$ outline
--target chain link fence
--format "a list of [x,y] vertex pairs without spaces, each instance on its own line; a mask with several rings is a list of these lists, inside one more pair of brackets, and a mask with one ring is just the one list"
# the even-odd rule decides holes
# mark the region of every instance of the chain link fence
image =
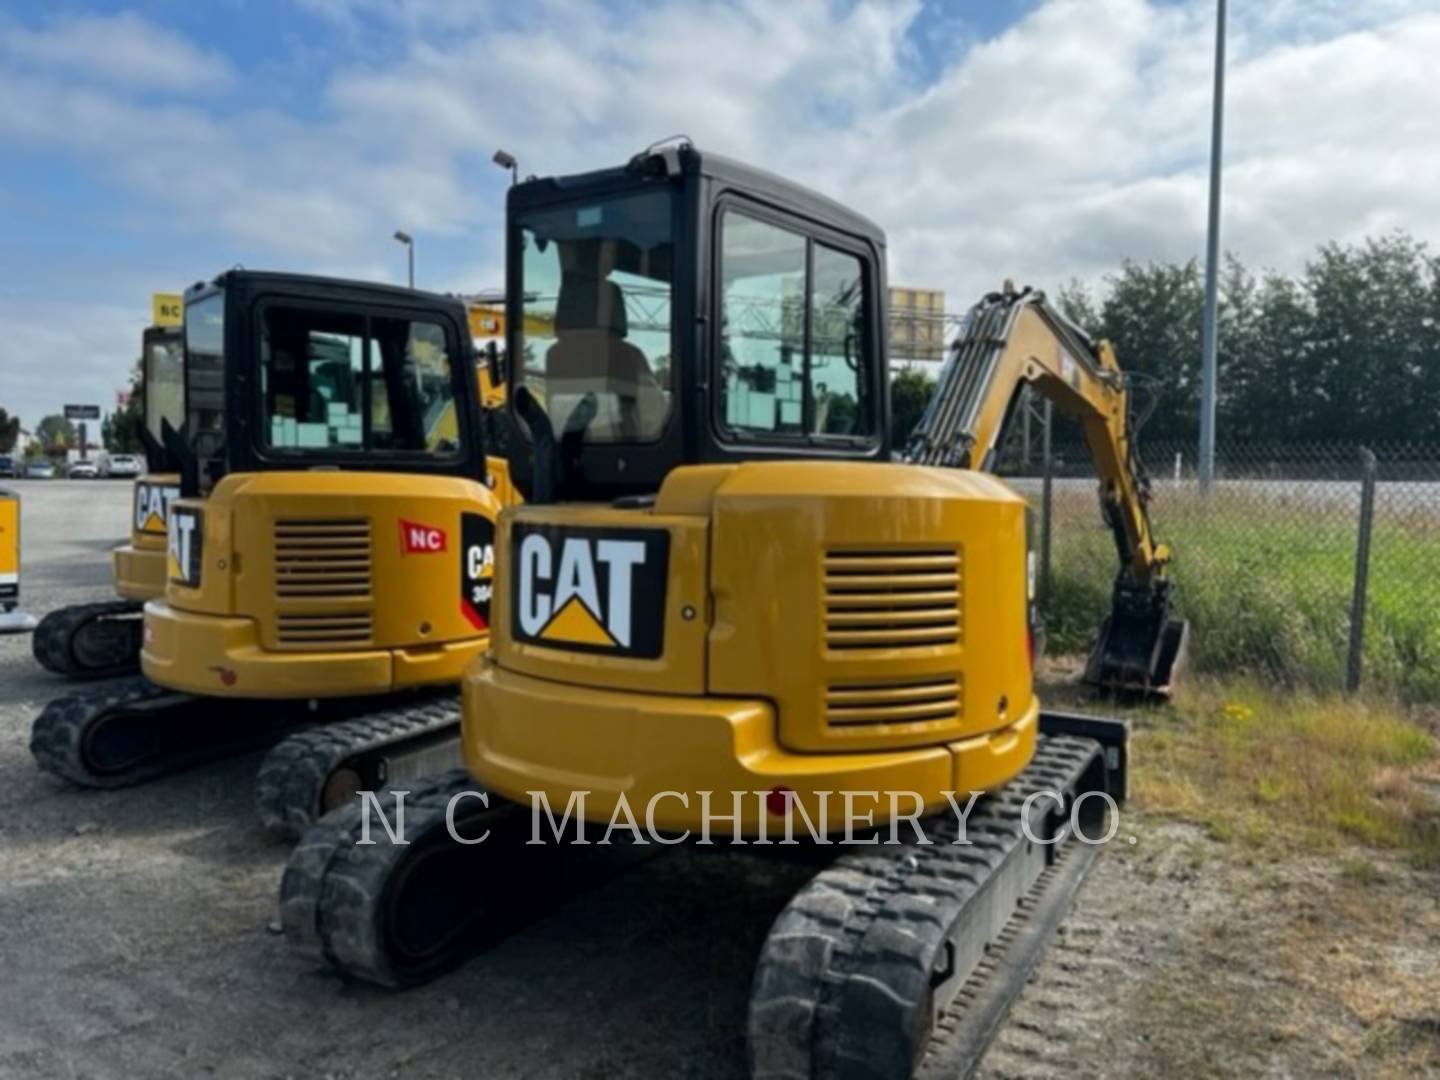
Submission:
[[[1194,446],[1142,441],[1140,451],[1152,481],[1151,514],[1155,537],[1172,548],[1177,608],[1192,623],[1191,666],[1203,672],[1248,672],[1282,684],[1330,689],[1367,687],[1413,700],[1440,700],[1440,446],[1392,442],[1360,446],[1235,444],[1217,447],[1216,479],[1208,494],[1199,490]],[[1094,474],[1077,428],[1057,419],[1047,434],[1043,407],[1027,411],[1009,433],[1000,469],[1040,512],[1042,536],[1048,527],[1049,564],[1041,568],[1042,600],[1052,652],[1082,652],[1107,610],[1117,559],[1113,539],[1101,520]],[[1048,521],[1044,520],[1046,445],[1051,476]]]

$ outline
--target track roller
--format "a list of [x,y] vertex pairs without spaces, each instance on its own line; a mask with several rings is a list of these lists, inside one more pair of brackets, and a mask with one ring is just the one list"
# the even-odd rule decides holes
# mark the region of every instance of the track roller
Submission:
[[32,648],[35,659],[49,671],[72,678],[101,678],[131,674],[138,671],[143,629],[143,604],[121,600],[68,607],[51,612],[43,617],[33,633]]
[[[1010,785],[978,804],[966,823],[966,845],[955,845],[959,827],[953,817],[932,820],[926,833],[934,843],[876,847],[844,855],[801,890],[774,923],[757,966],[747,1025],[753,1077],[909,1077],[933,1060],[945,1076],[965,1075],[979,1058],[1039,956],[1054,924],[1063,916],[1095,851],[1070,837],[1070,810],[1079,793],[1107,790],[1105,750],[1092,740],[1062,736],[1043,740],[1031,765]],[[1105,799],[1091,798],[1082,802],[1082,829],[1094,839],[1104,834]],[[1035,792],[1059,792],[1062,804],[1046,796],[1024,803]],[[1032,843],[1021,829],[1027,818],[1032,837],[1056,843]]]
[[296,840],[317,818],[354,799],[358,791],[398,785],[399,780],[443,773],[460,765],[459,701],[452,695],[336,722],[288,736],[271,749],[261,765],[256,782],[257,813],[264,827]]
[[[619,844],[577,846],[556,842],[546,823],[545,844],[531,845],[532,811],[487,794],[488,805],[469,793],[481,790],[463,769],[454,771],[404,784],[404,845],[394,844],[371,807],[368,844],[359,843],[366,814],[358,799],[326,815],[308,828],[289,858],[281,883],[280,918],[290,944],[299,955],[346,975],[391,988],[425,983],[582,892],[658,852],[654,845]],[[389,790],[377,793],[386,820],[399,832],[394,794]],[[446,812],[453,801],[454,834],[469,843],[452,838]]]

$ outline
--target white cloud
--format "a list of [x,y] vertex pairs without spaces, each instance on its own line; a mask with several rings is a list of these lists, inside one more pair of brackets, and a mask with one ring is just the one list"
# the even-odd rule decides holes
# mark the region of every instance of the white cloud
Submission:
[[222,53],[197,47],[180,35],[127,11],[111,15],[58,18],[38,30],[18,25],[0,25],[0,51],[25,64],[65,70],[71,78],[112,82],[125,87],[186,92],[228,85],[234,72]]
[[148,321],[148,306],[127,307],[110,304],[88,303],[78,314],[74,302],[52,299],[14,299],[0,296],[0,326],[5,326],[5,339],[0,351],[0,395],[0,405],[21,416],[23,426],[31,431],[44,414],[59,412],[64,403],[97,404],[107,413],[115,408],[115,392],[127,384],[129,372],[140,355],[141,334]]

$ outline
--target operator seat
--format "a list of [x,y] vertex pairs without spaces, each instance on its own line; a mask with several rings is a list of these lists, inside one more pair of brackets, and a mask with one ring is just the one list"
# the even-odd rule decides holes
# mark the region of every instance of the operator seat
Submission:
[[555,341],[545,355],[546,399],[552,424],[558,433],[565,431],[567,419],[586,394],[594,394],[597,411],[586,431],[593,436],[613,440],[652,440],[658,437],[666,419],[667,402],[642,350],[625,340],[628,329],[623,293],[618,285],[585,275],[568,274],[563,278],[555,316]]

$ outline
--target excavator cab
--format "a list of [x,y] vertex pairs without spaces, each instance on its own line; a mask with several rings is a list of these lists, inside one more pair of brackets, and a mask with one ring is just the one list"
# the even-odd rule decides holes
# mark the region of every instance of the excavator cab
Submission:
[[883,344],[884,238],[877,226],[835,202],[823,201],[774,175],[712,155],[671,147],[620,168],[574,177],[532,180],[510,189],[507,340],[513,405],[527,435],[511,456],[516,482],[547,497],[592,501],[654,495],[674,469],[686,465],[802,457],[839,461],[884,461],[890,450]]
[[[178,465],[166,447],[167,433],[183,428],[185,408],[183,326],[152,326],[145,329],[142,340],[143,425],[139,431],[146,458],[146,474],[135,481],[130,543],[114,551],[116,590],[122,597],[141,603],[163,596],[165,582],[165,525],[169,504],[179,496]],[[138,634],[135,652],[138,663]]]

